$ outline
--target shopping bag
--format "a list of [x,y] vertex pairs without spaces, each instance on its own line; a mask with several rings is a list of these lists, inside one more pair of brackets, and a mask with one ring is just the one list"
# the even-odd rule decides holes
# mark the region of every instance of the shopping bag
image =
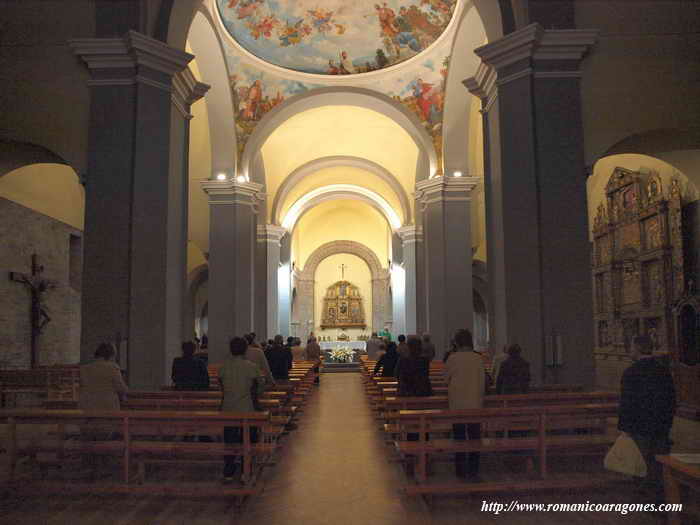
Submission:
[[609,470],[636,477],[646,477],[647,473],[647,465],[638,447],[632,438],[627,433],[621,433],[607,454],[604,460],[604,467]]

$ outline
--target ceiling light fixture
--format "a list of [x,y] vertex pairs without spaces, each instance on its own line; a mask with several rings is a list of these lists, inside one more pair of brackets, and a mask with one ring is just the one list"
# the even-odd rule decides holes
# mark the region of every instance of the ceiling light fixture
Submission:
[[454,171],[453,174],[454,177],[462,177],[462,175],[463,175],[461,171]]
[[239,175],[236,177],[236,181],[240,183],[242,183],[246,182],[246,177],[243,175]]
[[226,180],[226,174],[224,173],[220,173],[216,175],[217,180],[223,181]]

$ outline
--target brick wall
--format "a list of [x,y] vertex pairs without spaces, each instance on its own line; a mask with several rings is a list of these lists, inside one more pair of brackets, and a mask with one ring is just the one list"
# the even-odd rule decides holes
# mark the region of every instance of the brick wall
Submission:
[[[80,231],[66,224],[8,200],[0,198],[0,368],[28,368],[30,364],[30,295],[25,286],[9,279],[9,271],[31,274],[31,255],[37,253],[39,264],[44,266],[43,278],[56,282],[56,287],[45,294],[50,321],[39,338],[38,349],[38,364],[43,365],[79,362],[80,332],[80,270],[81,265]],[[73,239],[71,251],[71,234]]]

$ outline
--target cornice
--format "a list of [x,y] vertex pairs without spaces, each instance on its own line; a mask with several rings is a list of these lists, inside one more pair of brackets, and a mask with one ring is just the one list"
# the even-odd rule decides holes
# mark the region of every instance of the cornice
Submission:
[[536,50],[533,57],[536,60],[567,60],[580,61],[590,47],[594,45],[598,37],[598,30],[548,30],[543,32],[539,45]]
[[463,81],[463,84],[469,92],[483,100],[495,96],[496,92],[496,85],[497,75],[495,69],[491,66],[483,62],[481,62],[474,76],[468,78]]
[[538,24],[534,23],[507,35],[500,39],[475,49],[474,52],[481,58],[483,62],[498,69],[511,65],[527,58],[531,57],[544,29]]
[[111,38],[107,39],[95,38],[76,39],[69,41],[69,45],[75,54],[84,60],[90,70],[105,69],[122,69],[143,66],[167,75],[171,75],[184,69],[194,56],[181,50],[173,48],[162,42],[131,30],[122,38]]
[[172,99],[173,103],[185,118],[190,119],[193,118],[189,111],[192,104],[203,97],[211,87],[208,85],[197,81],[189,67],[187,67],[174,75],[172,79]]
[[224,180],[222,181],[209,179],[200,181],[201,188],[208,194],[210,204],[243,204],[257,207],[257,200],[262,197],[262,191],[263,187],[261,184],[249,182],[238,182],[234,180]]
[[415,225],[409,225],[400,228],[396,230],[396,232],[403,243],[408,243],[421,241],[423,237],[422,227]]
[[280,226],[272,224],[259,224],[257,227],[257,237],[259,242],[275,243],[279,245],[284,235],[288,233],[286,229]]
[[440,176],[418,182],[416,185],[415,199],[424,206],[431,203],[438,202],[471,201],[471,192],[477,187],[480,182],[479,177],[448,177]]

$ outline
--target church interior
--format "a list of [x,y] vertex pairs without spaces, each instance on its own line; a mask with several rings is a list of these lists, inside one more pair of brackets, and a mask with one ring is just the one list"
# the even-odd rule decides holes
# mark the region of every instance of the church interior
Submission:
[[[412,405],[391,406],[364,353],[372,334],[430,334],[440,363],[458,329],[468,328],[488,370],[499,351],[517,342],[530,366],[532,396],[548,394],[569,420],[593,417],[613,434],[621,377],[636,358],[632,341],[645,335],[673,376],[678,406],[671,435],[674,453],[700,454],[700,3],[690,0],[200,0],[5,0],[1,9],[0,86],[0,371],[4,518],[6,523],[214,523],[273,523],[482,523],[501,518],[481,508],[482,501],[641,503],[627,482],[612,491],[592,483],[591,464],[602,467],[603,454],[571,457],[552,447],[545,477],[545,436],[532,451],[484,448],[483,487],[452,480],[440,459],[423,464],[400,448]],[[157,451],[110,447],[89,449],[114,466],[111,479],[90,482],[76,498],[53,488],[74,486],[69,474],[42,467],[42,437],[68,436],[67,428],[85,423],[76,409],[80,365],[90,361],[101,342],[113,343],[116,362],[133,397],[111,424],[143,430],[163,419],[126,415],[132,410],[181,411],[178,428],[221,428],[219,419],[196,420],[196,410],[219,410],[214,395],[203,404],[150,395],[171,387],[171,367],[184,341],[197,341],[211,368],[228,357],[230,338],[252,333],[263,342],[278,335],[320,342],[322,365],[295,362],[289,390],[268,392],[270,437],[257,481],[222,490],[199,466],[200,498],[190,500],[177,463],[221,463],[221,456],[188,457],[198,442],[174,440],[184,446],[146,470]],[[678,496],[691,510],[667,516],[671,523],[700,523],[700,509],[692,508],[700,484],[698,466]],[[630,515],[575,510],[570,519],[619,523]],[[514,511],[518,520],[558,523],[563,517]],[[447,409],[442,372],[434,372],[440,404],[416,407]],[[664,513],[633,513],[635,523],[661,523]],[[524,402],[509,417],[546,417]],[[177,480],[157,496],[147,477]]]

